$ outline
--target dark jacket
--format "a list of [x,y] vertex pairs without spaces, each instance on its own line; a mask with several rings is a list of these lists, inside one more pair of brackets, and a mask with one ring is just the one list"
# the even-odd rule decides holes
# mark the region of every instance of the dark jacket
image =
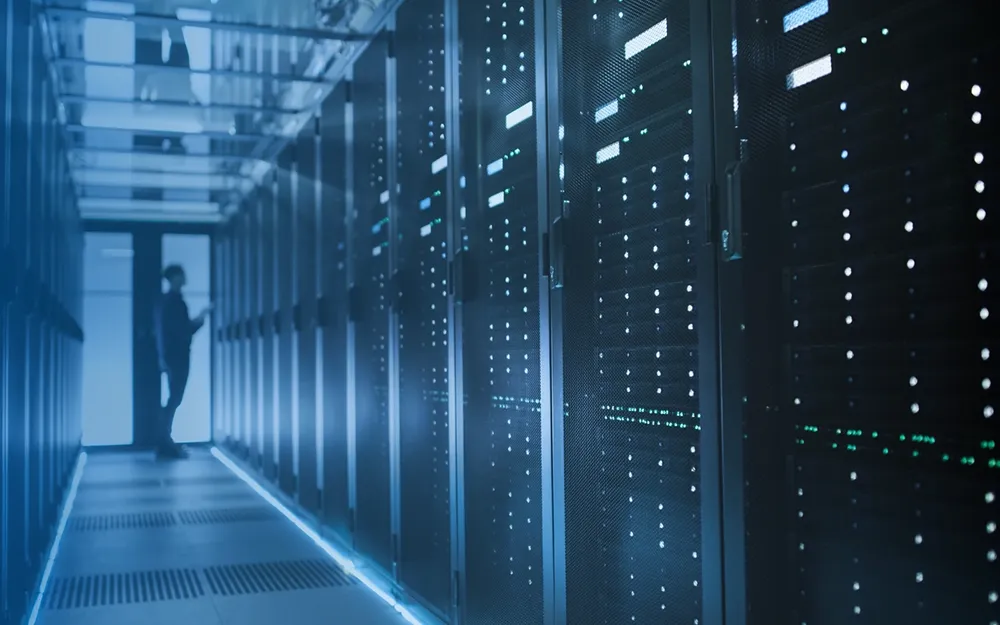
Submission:
[[203,325],[203,320],[191,320],[188,309],[181,293],[169,292],[163,295],[160,300],[155,312],[155,324],[157,348],[159,357],[162,364],[183,363],[189,359],[192,337]]

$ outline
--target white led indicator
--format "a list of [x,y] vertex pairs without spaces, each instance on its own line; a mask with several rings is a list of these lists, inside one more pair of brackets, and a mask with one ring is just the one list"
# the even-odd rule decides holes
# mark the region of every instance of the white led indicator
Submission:
[[533,102],[529,102],[510,113],[506,116],[506,127],[508,130],[532,117],[533,113]]
[[664,19],[634,38],[626,42],[624,46],[625,59],[629,59],[667,37],[667,21]]

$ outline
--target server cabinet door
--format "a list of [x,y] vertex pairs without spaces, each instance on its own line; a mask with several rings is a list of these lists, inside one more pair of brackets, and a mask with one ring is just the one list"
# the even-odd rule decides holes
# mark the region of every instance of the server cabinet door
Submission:
[[536,2],[498,4],[460,3],[458,10],[459,37],[463,45],[459,80],[462,154],[461,172],[466,181],[463,203],[464,218],[458,223],[464,256],[462,351],[465,419],[462,445],[465,498],[466,574],[464,604],[467,623],[544,623],[546,546],[543,499],[552,493],[543,485],[542,436],[548,427],[547,406],[543,406],[541,383],[548,363],[541,356],[539,163],[537,110],[543,109],[544,93],[538,87],[536,38],[541,5]]
[[323,297],[319,313],[322,351],[322,393],[323,473],[322,498],[324,522],[347,542],[351,539],[352,525],[349,478],[348,437],[348,358],[352,357],[348,344],[347,204],[348,162],[351,152],[347,149],[346,126],[347,86],[342,82],[324,102],[321,117],[321,188],[320,223],[316,230],[320,233],[320,276]]
[[449,611],[451,595],[449,414],[448,409],[448,263],[446,211],[446,180],[448,161],[445,138],[444,0],[416,0],[402,5],[397,14],[396,48],[406,52],[397,56],[397,136],[399,193],[397,215],[399,395],[400,501],[400,576],[404,584],[444,615]]
[[28,170],[24,185],[26,217],[25,241],[26,245],[25,305],[26,323],[25,346],[26,350],[25,369],[25,435],[26,455],[25,480],[27,507],[24,511],[26,548],[29,570],[25,582],[30,591],[36,560],[41,556],[37,551],[38,521],[37,500],[39,494],[38,467],[39,434],[40,350],[44,328],[37,306],[40,283],[38,274],[40,253],[39,206],[42,200],[42,174],[41,167],[42,137],[40,131],[40,117],[41,85],[38,78],[39,63],[44,61],[37,57],[37,36],[29,23],[29,44],[26,60],[28,65],[27,106],[27,150],[23,155]]
[[752,622],[887,623],[991,622],[997,620],[996,451],[996,376],[998,232],[995,211],[996,147],[997,40],[983,2],[897,1],[881,3],[813,1],[799,5],[763,0],[738,4],[734,50],[742,165],[730,191],[739,199],[723,227],[745,235],[745,249],[732,245],[746,263],[747,394],[748,460],[748,570]]
[[298,341],[297,359],[298,401],[298,501],[307,511],[317,512],[319,507],[316,442],[316,356],[317,352],[316,311],[316,227],[317,129],[315,123],[309,123],[300,134],[294,147],[297,157],[298,188],[295,219],[297,227],[296,248],[296,269],[297,291],[296,321]]
[[715,310],[699,307],[700,290],[713,291],[714,263],[699,268],[706,235],[703,206],[696,201],[695,162],[712,160],[709,152],[696,152],[694,127],[698,117],[710,113],[693,105],[691,3],[660,0],[631,5],[564,6],[562,14],[562,118],[564,122],[564,205],[553,226],[553,283],[562,287],[561,318],[553,320],[562,341],[563,440],[564,474],[567,621],[702,623],[702,394],[714,390],[714,373],[703,380],[704,360],[715,363],[713,352],[700,348],[699,331],[703,324],[715,331]]
[[251,411],[248,435],[249,459],[252,467],[259,469],[261,465],[261,439],[263,420],[263,393],[261,360],[263,336],[260,319],[262,314],[263,267],[261,243],[261,201],[260,194],[255,192],[247,204],[250,226],[247,262],[250,266],[249,288],[250,292],[250,310],[246,321],[250,338],[250,391]]
[[242,225],[239,261],[242,267],[241,297],[242,309],[240,320],[240,331],[242,347],[243,371],[243,411],[240,416],[242,424],[241,443],[241,451],[248,460],[250,457],[250,448],[252,444],[252,429],[255,408],[254,399],[252,345],[253,341],[252,326],[250,322],[253,309],[253,277],[252,222],[253,216],[248,202],[244,202],[241,208]]
[[213,241],[213,270],[215,274],[215,281],[213,287],[213,300],[216,305],[212,318],[215,331],[213,337],[216,344],[213,356],[215,367],[215,374],[213,382],[216,410],[213,426],[213,440],[220,445],[225,443],[226,428],[225,424],[229,414],[229,403],[226,393],[226,377],[228,373],[228,366],[225,336],[226,326],[227,304],[226,300],[227,266],[225,255],[225,233],[220,231]]
[[261,436],[262,450],[262,469],[265,476],[272,481],[277,475],[276,452],[277,445],[276,432],[278,414],[277,395],[277,321],[276,317],[277,305],[276,272],[276,216],[277,204],[275,196],[275,178],[271,173],[259,190],[261,203],[262,315],[261,319],[262,337],[261,357],[262,365],[262,397],[263,427]]
[[244,204],[243,210],[246,216],[245,242],[244,246],[245,254],[242,260],[246,268],[246,308],[243,320],[244,334],[246,338],[246,363],[247,371],[246,408],[244,438],[245,454],[253,467],[258,463],[257,429],[259,405],[258,368],[259,338],[259,325],[257,321],[259,313],[259,292],[260,287],[258,233],[257,196],[248,199]]
[[228,446],[235,451],[238,440],[238,421],[241,409],[240,384],[240,365],[238,343],[238,324],[240,311],[238,302],[239,282],[239,272],[237,247],[238,241],[237,223],[229,223],[225,243],[225,250],[227,269],[227,331],[226,344],[228,367],[227,382],[227,395],[229,403],[229,412],[226,422],[226,438]]
[[387,35],[383,34],[373,41],[354,66],[354,208],[356,215],[352,234],[354,259],[353,289],[357,304],[355,359],[356,432],[357,473],[356,544],[358,549],[390,572],[395,561],[391,536],[390,473],[389,357],[388,346],[390,297],[388,200],[387,161]]
[[[25,396],[27,355],[26,350],[27,319],[23,288],[26,265],[26,249],[28,198],[25,182],[28,178],[27,159],[18,156],[25,155],[29,149],[27,130],[28,91],[25,87],[30,79],[28,63],[12,63],[9,97],[11,156],[8,162],[10,210],[10,240],[13,256],[10,266],[18,288],[8,319],[8,382],[7,391],[8,413],[8,506],[8,581],[9,615],[20,615],[26,605],[29,573],[28,568],[26,523],[29,509],[27,485],[27,405]],[[29,53],[29,28],[17,26],[28,23],[27,14],[28,4],[23,1],[9,3],[8,16],[15,26],[9,29],[11,40],[10,57],[26,59]]]
[[276,376],[277,406],[276,425],[278,446],[277,469],[280,489],[291,495],[295,493],[295,478],[293,428],[293,410],[296,403],[293,398],[294,338],[293,314],[294,304],[294,229],[293,178],[294,156],[292,150],[286,149],[278,159],[276,223],[276,287],[278,299],[278,327],[279,333]]
[[245,459],[248,453],[247,442],[247,429],[250,411],[249,400],[250,395],[249,364],[249,344],[246,321],[248,317],[248,283],[249,265],[247,261],[247,248],[249,241],[248,228],[249,216],[247,210],[241,210],[234,218],[234,245],[233,254],[235,287],[234,298],[235,308],[234,341],[236,384],[236,400],[237,410],[234,416],[234,443],[236,452]]
[[[14,287],[14,273],[9,226],[12,217],[11,212],[9,176],[9,166],[11,150],[11,129],[7,121],[7,112],[10,106],[9,73],[0,80],[0,114],[4,120],[0,125],[0,152],[2,159],[0,166],[0,260],[7,269],[0,276],[0,619],[6,619],[8,611],[10,550],[8,546],[8,497],[10,477],[8,445],[9,409],[9,379],[8,354],[10,330],[8,314]],[[0,11],[0,66],[7,68],[11,42],[8,31],[10,3]]]

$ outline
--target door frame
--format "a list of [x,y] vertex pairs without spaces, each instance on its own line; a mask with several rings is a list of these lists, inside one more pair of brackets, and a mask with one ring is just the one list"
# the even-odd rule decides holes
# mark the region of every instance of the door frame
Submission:
[[[132,235],[133,257],[132,280],[133,408],[133,441],[131,445],[117,446],[113,448],[121,451],[148,449],[153,445],[149,415],[160,409],[162,379],[153,350],[155,346],[152,340],[151,306],[158,294],[163,257],[163,236],[168,235],[205,235],[209,237],[209,246],[213,247],[217,226],[213,224],[193,224],[162,222],[146,222],[83,220],[83,230],[87,233],[127,233]],[[215,386],[213,382],[210,387],[209,431],[214,437],[215,405]],[[210,254],[210,296],[215,300],[216,290],[214,266],[215,256]],[[210,375],[215,375],[215,341],[210,341]],[[149,323],[142,323],[143,318],[150,319]]]

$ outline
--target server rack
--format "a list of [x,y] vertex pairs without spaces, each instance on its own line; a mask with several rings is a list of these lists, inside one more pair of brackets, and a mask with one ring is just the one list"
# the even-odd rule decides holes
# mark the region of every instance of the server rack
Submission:
[[395,255],[396,296],[399,427],[399,566],[401,583],[441,615],[450,613],[452,586],[451,537],[451,463],[448,383],[450,338],[448,313],[450,284],[447,210],[449,157],[445,133],[446,117],[444,0],[415,0],[401,5],[396,16],[395,47],[406,53],[396,54],[396,82],[397,158],[394,164],[399,191],[392,219],[396,222]]
[[461,157],[458,163],[464,184],[462,211],[455,223],[462,251],[462,363],[463,407],[462,471],[466,496],[464,508],[465,568],[460,600],[465,622],[549,622],[552,618],[552,524],[547,464],[550,411],[548,400],[547,321],[541,308],[548,303],[542,278],[544,221],[539,210],[546,194],[539,176],[546,161],[538,146],[539,116],[535,113],[544,107],[544,54],[538,55],[538,41],[543,40],[544,4],[537,2],[455,6],[461,51],[458,85]]
[[[377,38],[323,107],[318,167],[298,155],[295,211],[308,207],[308,169],[322,172],[320,300],[315,311],[322,348],[322,517],[335,536],[353,544],[436,614],[454,622],[697,621],[710,624],[830,622],[939,622],[950,617],[995,618],[992,513],[996,491],[990,347],[995,337],[990,284],[997,235],[990,219],[989,109],[996,52],[973,4],[954,9],[934,0],[900,0],[876,6],[761,0],[732,8],[724,1],[510,5],[407,0],[398,11],[396,32]],[[299,244],[297,312],[311,298],[303,271],[314,264]],[[299,429],[299,496],[313,488],[304,486],[310,432]],[[294,377],[306,382],[314,359],[300,352]],[[926,45],[932,32],[955,44],[946,54]],[[283,451],[277,471],[294,473],[294,461]],[[438,45],[446,49],[433,75],[428,71]],[[447,331],[447,346],[433,344],[437,327]],[[314,395],[300,386],[300,410]],[[300,351],[313,343],[299,327]],[[283,403],[275,418],[294,419]]]
[[296,241],[296,271],[297,291],[295,318],[298,340],[297,360],[298,400],[298,473],[297,491],[298,503],[314,514],[319,508],[318,461],[316,443],[318,418],[316,400],[317,371],[316,286],[317,262],[316,249],[317,205],[316,201],[317,155],[317,122],[307,124],[300,134],[294,146],[297,164]]
[[347,139],[349,83],[341,83],[323,103],[320,120],[320,224],[317,230],[319,234],[321,297],[318,313],[321,336],[322,366],[323,440],[322,520],[342,542],[350,544],[353,524],[349,443],[349,389],[348,362],[353,357],[348,345],[348,211],[347,187],[349,178],[348,163],[350,156]]
[[240,210],[231,224],[231,234],[233,278],[233,316],[232,339],[233,343],[234,405],[236,411],[233,422],[232,442],[237,453],[242,457],[246,458],[246,428],[249,412],[247,338],[244,331],[247,308],[247,286],[246,275],[248,271],[245,246],[247,241],[247,213]]
[[738,126],[741,152],[742,214],[745,241],[734,241],[745,262],[746,384],[747,464],[749,600],[753,622],[996,622],[996,433],[993,349],[996,341],[995,288],[997,233],[992,207],[996,169],[991,160],[998,44],[981,17],[985,4],[900,1],[879,4],[810,2],[796,6],[764,1],[743,4],[735,13],[735,82],[739,99]]
[[353,181],[351,209],[354,215],[351,231],[353,269],[350,302],[354,327],[354,354],[355,450],[355,543],[358,549],[387,571],[392,571],[397,560],[392,532],[389,338],[391,297],[389,254],[389,238],[388,122],[387,82],[388,78],[389,36],[382,32],[355,63],[352,86],[353,140]]
[[277,358],[275,372],[276,398],[275,435],[277,442],[276,466],[279,487],[287,494],[294,495],[296,476],[294,462],[295,444],[293,440],[293,410],[296,403],[293,398],[294,335],[293,318],[294,276],[293,262],[294,210],[293,198],[294,152],[286,150],[277,158],[277,192],[275,206],[275,250],[276,272],[275,283],[277,302],[275,331],[277,336]]
[[80,308],[82,233],[72,188],[68,180],[65,144],[55,127],[55,105],[42,51],[42,34],[35,28],[33,4],[22,0],[6,3],[0,13],[0,66],[6,68],[0,86],[0,264],[0,623],[17,623],[27,614],[44,564],[44,553],[54,534],[59,504],[69,480],[80,440],[79,397],[80,353]]
[[262,365],[263,408],[262,453],[262,470],[265,477],[271,480],[277,479],[277,436],[276,431],[278,416],[277,384],[278,320],[276,257],[276,175],[270,172],[259,190],[261,201],[261,211],[262,241],[261,250],[262,272]]
[[260,249],[259,196],[255,194],[247,200],[245,210],[247,224],[244,247],[247,271],[246,284],[247,309],[243,321],[244,331],[247,342],[247,352],[248,406],[246,418],[245,443],[247,457],[251,466],[258,467],[260,462],[259,443],[261,404],[260,367],[260,350],[261,336],[259,320],[260,307],[261,274]]

